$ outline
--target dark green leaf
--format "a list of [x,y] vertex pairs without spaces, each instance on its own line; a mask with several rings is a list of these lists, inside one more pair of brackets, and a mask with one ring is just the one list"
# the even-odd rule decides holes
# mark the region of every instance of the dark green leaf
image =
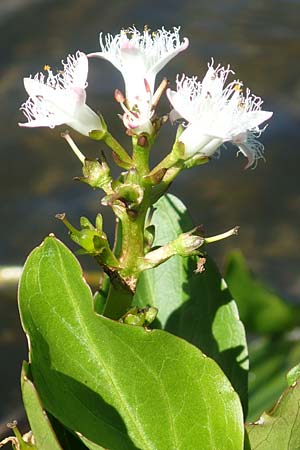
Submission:
[[[194,273],[196,266],[196,258],[183,258],[175,256],[157,268],[144,272],[139,282],[135,301],[139,306],[152,305],[158,308],[158,319],[162,327],[166,330],[189,341],[218,362],[240,396],[246,415],[247,405],[247,382],[248,361],[247,346],[244,328],[239,319],[238,311],[235,303],[223,280],[213,262],[208,257],[205,266],[205,272],[198,274]],[[156,210],[153,215],[152,222],[155,226],[155,245],[163,245],[174,239],[181,233],[192,229],[193,225],[185,207],[180,200],[170,194],[159,200],[155,206]]]
[[48,237],[40,247],[33,251],[26,263],[20,285],[20,307],[23,326],[29,337],[31,346],[30,354],[33,379],[46,409],[71,430],[79,432],[93,444],[84,441],[87,447],[94,450],[103,447],[112,450],[154,449],[167,450],[210,450],[214,449],[241,450],[243,445],[243,420],[241,406],[237,395],[217,364],[187,342],[163,331],[155,330],[151,332],[143,328],[117,323],[94,313],[92,306],[93,299],[89,288],[83,279],[81,269],[77,261],[68,249],[53,237]]
[[230,254],[227,261],[226,273],[225,278],[232,293],[238,305],[241,317],[245,324],[247,330],[265,334],[272,334],[284,331],[293,325],[296,317],[294,309],[259,281],[254,278],[247,267],[245,259],[239,251],[235,251]]
[[21,382],[23,400],[27,415],[35,440],[36,446],[38,450],[63,450],[60,445],[49,420],[43,409],[39,396],[30,378],[29,368],[28,364],[24,362],[22,367]]
[[[63,450],[87,450],[87,446],[83,442],[82,438],[75,433],[73,433],[68,429],[60,422],[53,416],[48,412],[48,416],[57,437]],[[98,448],[97,450],[99,450],[99,446]]]

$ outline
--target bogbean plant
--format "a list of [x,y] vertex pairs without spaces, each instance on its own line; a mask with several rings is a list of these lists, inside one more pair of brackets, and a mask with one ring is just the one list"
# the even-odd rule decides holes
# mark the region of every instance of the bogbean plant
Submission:
[[[237,308],[224,281],[206,252],[208,244],[236,234],[237,227],[213,237],[206,237],[201,227],[193,225],[186,209],[179,199],[167,193],[169,186],[182,171],[209,163],[213,155],[231,142],[247,159],[247,167],[254,167],[263,155],[263,145],[257,140],[272,113],[262,110],[262,101],[233,76],[233,70],[211,62],[202,80],[194,76],[178,75],[175,83],[162,78],[156,83],[157,76],[169,61],[188,48],[189,40],[180,38],[179,29],[153,31],[130,28],[115,36],[100,34],[100,51],[86,55],[80,51],[67,57],[62,69],[56,72],[46,65],[43,72],[23,80],[29,99],[20,107],[28,120],[21,127],[55,127],[62,124],[103,145],[98,159],[91,159],[79,149],[67,130],[62,135],[82,164],[81,181],[98,190],[102,205],[112,208],[116,218],[115,242],[112,247],[104,230],[101,213],[92,221],[82,216],[79,225],[70,224],[65,213],[56,215],[69,230],[70,237],[80,248],[79,253],[90,255],[100,266],[100,287],[93,295],[73,254],[51,233],[28,257],[19,286],[19,301],[21,321],[29,343],[29,362],[23,364],[21,379],[23,399],[32,432],[22,437],[14,423],[15,437],[6,439],[2,444],[9,442],[17,449],[59,450],[64,449],[222,450],[261,449],[285,449],[272,444],[271,424],[262,417],[247,437],[244,430],[244,421],[247,411],[247,386],[248,356],[244,328],[239,319]],[[86,103],[86,93],[89,58],[109,61],[123,76],[126,91],[116,88],[114,98],[119,104],[127,142],[125,147],[113,137],[103,116],[93,111]],[[149,167],[149,156],[161,128],[169,120],[177,129],[170,150],[155,167]],[[122,171],[114,180],[103,151],[104,147],[109,147],[114,162]],[[166,94],[172,109],[160,117],[156,111],[159,100]]]

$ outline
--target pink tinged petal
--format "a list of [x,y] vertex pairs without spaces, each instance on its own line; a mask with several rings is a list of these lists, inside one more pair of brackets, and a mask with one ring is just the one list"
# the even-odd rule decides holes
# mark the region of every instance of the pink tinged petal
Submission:
[[165,65],[179,53],[187,48],[189,44],[189,42],[188,38],[184,38],[182,44],[178,47],[165,54],[154,64],[149,68],[148,73],[151,77],[151,74],[155,77]]
[[74,109],[83,105],[86,103],[86,90],[78,87],[71,87],[66,93],[66,94],[71,105],[73,104],[73,107]]
[[124,113],[122,117],[123,123],[125,127],[126,128],[134,132],[134,134],[146,133],[151,134],[153,131],[153,126],[150,120],[145,120],[145,118],[138,118],[140,117],[135,118],[130,112],[128,113]]

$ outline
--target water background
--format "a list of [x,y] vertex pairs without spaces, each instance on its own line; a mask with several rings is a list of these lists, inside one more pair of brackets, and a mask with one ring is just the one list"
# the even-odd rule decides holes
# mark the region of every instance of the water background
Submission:
[[[154,30],[162,26],[166,28],[181,25],[182,35],[190,38],[190,48],[173,60],[160,75],[169,77],[172,87],[177,73],[203,76],[211,58],[225,65],[230,63],[238,78],[256,94],[264,97],[264,109],[274,111],[274,116],[261,139],[265,146],[266,163],[261,161],[255,170],[243,170],[246,160],[241,156],[236,159],[233,147],[223,151],[221,157],[202,167],[195,168],[180,175],[170,189],[188,205],[195,224],[204,224],[208,236],[218,233],[239,224],[241,228],[239,237],[212,246],[211,251],[221,266],[225,254],[234,247],[240,247],[245,255],[251,268],[289,301],[297,302],[300,297],[300,188],[299,177],[300,155],[300,0],[269,0],[235,1],[213,0],[209,2],[189,0],[183,2],[166,0],[162,2],[74,0],[0,0],[0,91],[1,99],[0,114],[1,152],[0,177],[0,264],[22,265],[31,249],[40,243],[44,236],[53,232],[69,245],[67,232],[54,217],[56,213],[65,211],[75,224],[82,214],[93,219],[99,209],[105,216],[106,231],[112,237],[112,217],[99,203],[99,193],[91,191],[89,187],[71,180],[80,174],[80,165],[60,136],[61,129],[19,129],[17,123],[24,120],[18,108],[26,98],[21,78],[41,70],[45,64],[60,69],[60,61],[78,50],[89,52],[98,50],[98,35],[100,31],[115,33],[133,24],[140,29],[146,24]],[[18,388],[21,359],[26,357],[25,339],[20,329],[14,289],[11,294],[1,296],[0,307],[1,394],[0,423],[22,417]],[[127,146],[122,124],[116,117],[120,109],[113,99],[114,88],[123,88],[121,75],[108,63],[94,59],[90,65],[88,103],[91,107],[102,112],[115,135]],[[159,160],[169,150],[176,129],[167,124],[153,149],[153,162]],[[74,134],[77,143],[87,156],[97,156],[101,145]],[[168,111],[168,101],[163,101],[161,107],[162,112]]]

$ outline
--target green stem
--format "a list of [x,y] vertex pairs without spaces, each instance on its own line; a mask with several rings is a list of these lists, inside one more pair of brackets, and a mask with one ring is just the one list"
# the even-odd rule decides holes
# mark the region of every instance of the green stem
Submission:
[[120,274],[123,276],[130,276],[137,279],[139,273],[138,260],[139,258],[144,256],[144,228],[147,209],[146,205],[144,203],[143,209],[138,212],[136,216],[135,215],[131,216],[127,214],[127,217],[122,219],[122,242],[120,258],[120,264],[123,268]]
[[104,310],[103,315],[114,320],[117,320],[125,314],[130,307],[132,303],[134,293],[123,283],[119,281],[111,279],[109,290]]
[[139,136],[133,136],[132,140],[133,146],[133,152],[132,157],[134,165],[138,172],[141,180],[141,184],[143,184],[142,176],[143,177],[149,174],[149,157],[151,148],[154,140],[149,137],[141,135]]
[[133,162],[132,160],[126,151],[112,135],[108,132],[107,132],[104,137],[103,139],[107,146],[111,148],[118,158],[118,163],[122,168],[129,169],[133,166]]
[[143,198],[141,204],[135,209],[131,210],[119,205],[115,205],[113,209],[120,221],[121,225],[121,244],[120,253],[118,257],[120,265],[122,269],[110,274],[111,284],[104,312],[104,315],[113,319],[118,319],[125,314],[131,305],[136,287],[137,282],[142,269],[139,265],[143,259],[145,254],[144,230],[145,224],[145,220],[150,201],[151,189],[144,180],[143,177],[149,175],[149,153],[154,139],[146,134],[132,137],[133,149],[131,164],[135,171],[134,183],[140,185],[143,190]]
[[162,169],[168,169],[177,162],[178,158],[174,157],[175,156],[171,153],[169,153],[165,158],[152,169],[149,175],[151,176],[152,175],[156,173]]

